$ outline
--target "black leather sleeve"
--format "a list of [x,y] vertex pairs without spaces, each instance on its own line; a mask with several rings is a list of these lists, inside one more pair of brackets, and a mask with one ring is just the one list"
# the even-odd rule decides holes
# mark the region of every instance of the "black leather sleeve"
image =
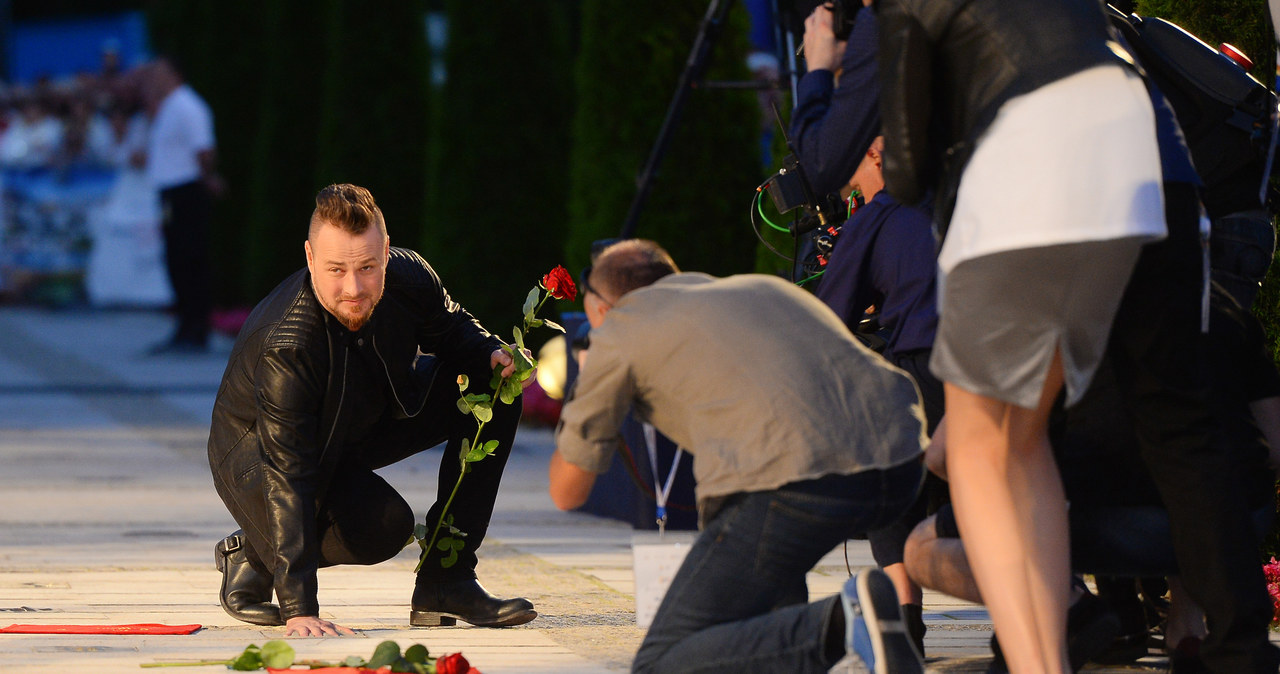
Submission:
[[880,38],[879,62],[882,81],[881,116],[885,146],[883,172],[886,191],[901,203],[912,205],[919,204],[936,180],[935,162],[931,156],[931,121],[933,110],[934,47],[921,21],[902,0],[882,0],[879,4]]
[[317,585],[318,543],[316,528],[316,498],[320,477],[320,461],[325,439],[320,437],[319,413],[328,377],[329,366],[320,364],[314,354],[299,346],[268,348],[259,360],[255,373],[258,434],[261,440],[268,536],[273,546],[275,588],[283,618],[318,615]]
[[[415,314],[421,317],[416,337],[420,349],[425,353],[433,353],[447,360],[456,360],[468,366],[477,366],[482,360],[486,367],[489,355],[504,342],[488,332],[466,309],[452,299],[434,269],[416,252],[392,248],[392,268],[396,271],[395,278],[387,281],[402,286]],[[525,296],[513,297],[513,313],[517,313]]]

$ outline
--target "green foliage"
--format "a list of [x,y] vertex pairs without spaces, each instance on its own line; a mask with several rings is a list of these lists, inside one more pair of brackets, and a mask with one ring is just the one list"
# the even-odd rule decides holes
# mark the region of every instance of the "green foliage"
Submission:
[[[618,236],[636,190],[636,181],[657,134],[697,34],[707,4],[676,0],[624,3],[589,0],[582,2],[581,44],[575,74],[577,104],[572,125],[569,209],[571,227],[564,249],[568,267],[576,270],[587,263],[591,241]],[[702,89],[692,91],[638,224],[635,235],[656,240],[670,251],[680,267],[719,275],[753,270],[756,242],[745,217],[754,187],[761,181],[758,154],[759,115],[753,91]],[[706,80],[749,80],[745,65],[747,12],[731,11],[722,33],[711,52]]]
[[422,2],[386,3],[373,8],[347,0],[260,0],[230,0],[220,3],[147,3],[152,42],[158,51],[175,55],[185,68],[188,82],[208,101],[214,112],[220,165],[230,191],[215,207],[212,240],[219,303],[253,303],[303,263],[301,247],[317,190],[332,182],[350,182],[369,187],[385,213],[393,239],[414,245],[421,227],[422,187],[425,182],[427,71]]
[[1253,310],[1262,323],[1266,331],[1268,347],[1276,363],[1280,365],[1280,252],[1278,252],[1263,283],[1259,294],[1254,304]]
[[568,128],[573,105],[572,72],[578,5],[574,0],[545,0],[534,5],[516,0],[493,0],[482,5],[465,0],[444,0],[443,5],[450,27],[446,55],[448,79],[433,97],[435,114],[430,121],[431,145],[427,200],[428,223],[414,242],[441,275],[452,297],[488,326],[510,310],[504,299],[560,256],[567,225]]
[[1269,87],[1273,85],[1272,76],[1275,64],[1275,36],[1271,26],[1267,3],[1256,0],[1137,0],[1135,10],[1139,15],[1159,17],[1175,23],[1214,47],[1224,42],[1231,44],[1246,53],[1255,63],[1252,74]]

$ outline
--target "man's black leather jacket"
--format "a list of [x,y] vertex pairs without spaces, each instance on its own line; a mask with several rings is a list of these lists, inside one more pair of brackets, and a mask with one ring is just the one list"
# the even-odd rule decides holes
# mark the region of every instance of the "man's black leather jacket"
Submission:
[[[345,435],[354,423],[368,428],[370,419],[352,420],[352,402],[371,395],[386,399],[395,416],[412,417],[422,409],[431,381],[423,375],[419,352],[472,369],[487,368],[490,353],[503,345],[448,296],[434,270],[416,252],[391,248],[384,294],[368,324],[355,334],[348,331],[318,302],[306,268],[288,277],[253,310],[238,336],[216,398],[207,450],[216,488],[246,532],[252,527],[268,540],[271,549],[258,551],[274,573],[274,585],[283,618],[318,614],[316,572],[318,565],[317,509],[345,445]],[[357,388],[347,380],[348,364],[359,356],[350,350],[369,341],[386,374]]]
[[885,144],[883,171],[887,191],[904,204],[918,204],[934,187],[938,190],[935,202],[935,225],[944,232],[961,174],[974,145],[1005,101],[1067,76],[1104,63],[1132,63],[1132,58],[1113,38],[1099,0],[878,0],[880,35],[879,63],[882,80],[881,114]]

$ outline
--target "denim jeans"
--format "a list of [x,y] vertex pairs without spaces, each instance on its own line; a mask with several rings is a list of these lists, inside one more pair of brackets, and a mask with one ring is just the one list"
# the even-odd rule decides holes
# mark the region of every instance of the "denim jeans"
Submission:
[[825,653],[832,612],[840,610],[835,597],[809,604],[805,575],[827,553],[842,541],[893,521],[914,501],[923,477],[921,462],[912,461],[887,470],[873,470],[846,476],[831,476],[789,484],[776,490],[738,494],[728,500],[696,540],[672,582],[633,663],[633,672],[788,672],[826,672],[834,662]]

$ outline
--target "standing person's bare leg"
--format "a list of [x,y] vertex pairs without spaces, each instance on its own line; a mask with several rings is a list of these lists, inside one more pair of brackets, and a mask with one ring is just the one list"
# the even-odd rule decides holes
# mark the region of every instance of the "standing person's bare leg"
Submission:
[[1012,672],[1070,672],[1066,650],[1065,627],[1070,585],[1069,546],[1066,506],[1061,480],[1047,438],[1048,413],[1063,382],[1061,357],[1055,353],[1037,409],[1031,411],[946,383],[946,409],[949,449],[947,461],[953,505],[968,557]]

